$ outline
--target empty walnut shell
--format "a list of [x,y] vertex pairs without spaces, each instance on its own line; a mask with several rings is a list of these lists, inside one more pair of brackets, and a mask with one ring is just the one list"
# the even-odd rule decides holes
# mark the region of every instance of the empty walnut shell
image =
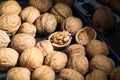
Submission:
[[58,79],[56,80],[84,80],[84,79],[83,75],[75,70],[67,68],[65,68],[61,70],[58,76]]
[[72,38],[70,33],[66,31],[59,31],[52,33],[48,38],[48,39],[52,44],[54,48],[54,49],[58,50],[63,49],[71,43]]
[[46,35],[51,33],[54,32],[57,26],[57,21],[54,15],[49,13],[45,13],[43,14],[39,17],[37,19],[35,22],[35,25],[39,34],[41,34]]
[[49,67],[44,65],[45,66],[42,66],[34,70],[32,74],[32,80],[55,80],[55,74],[53,70]]
[[78,31],[82,28],[83,24],[81,20],[80,19],[76,17],[71,16],[67,18],[62,22],[61,27],[62,30],[66,30],[67,31],[73,35],[75,35],[77,32]]
[[59,3],[55,4],[52,8],[50,12],[55,15],[56,18],[59,23],[63,22],[63,20],[70,16],[72,16],[73,13],[72,12],[71,8],[67,5],[64,3]]
[[84,45],[88,45],[86,44],[91,40],[92,40],[96,39],[96,35],[97,35],[96,31],[91,27],[85,27],[81,29],[76,33],[75,38],[78,44]]
[[104,55],[97,55],[91,59],[90,64],[90,70],[92,70],[99,69],[103,71],[107,74],[110,74],[115,67],[115,62],[110,58]]
[[31,75],[30,71],[26,68],[20,67],[15,67],[13,68],[8,71],[6,80],[30,80],[30,75]]

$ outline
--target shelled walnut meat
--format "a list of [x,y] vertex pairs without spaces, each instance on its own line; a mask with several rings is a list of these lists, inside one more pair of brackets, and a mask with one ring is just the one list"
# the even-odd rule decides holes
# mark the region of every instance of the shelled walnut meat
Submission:
[[52,7],[53,3],[53,0],[29,0],[29,4],[35,7],[41,12],[44,13],[42,12],[46,12]]
[[39,67],[43,64],[43,60],[44,58],[41,50],[35,47],[31,47],[33,48],[28,48],[25,50],[24,51],[21,55],[19,60],[20,66],[25,67],[32,71],[37,68]]
[[67,60],[67,55],[65,53],[58,51],[55,51],[51,52],[51,54],[49,54],[45,57],[44,64],[49,66],[56,72],[58,72],[66,66]]
[[21,11],[21,7],[17,1],[11,1],[13,0],[9,1],[3,1],[0,5],[0,15],[5,14],[14,14],[18,15]]
[[19,28],[21,24],[21,20],[19,16],[16,14],[4,14],[0,16],[0,29],[5,30],[3,31],[7,31],[6,32],[9,36],[13,36],[17,31]]
[[15,66],[17,63],[19,54],[18,53],[18,52],[11,48],[0,48],[0,71],[4,71],[10,69],[10,68]]
[[7,47],[10,42],[10,38],[6,32],[2,30],[0,30],[0,48]]
[[79,18],[72,16],[71,16],[67,18],[62,22],[61,27],[62,30],[66,30],[67,31],[73,35],[74,35],[83,27],[83,23],[82,22]]
[[103,42],[99,40],[92,40],[87,44],[86,49],[87,54],[91,57],[93,57],[97,55],[107,55],[105,56],[109,55],[109,50],[106,44],[106,43]]
[[52,7],[50,12],[55,15],[56,18],[58,22],[59,23],[64,22],[62,21],[68,17],[72,16],[73,13],[71,9],[67,4],[63,3],[58,3],[56,4]]
[[16,67],[12,68],[8,71],[6,80],[30,80],[30,75],[31,75],[30,71],[26,68],[20,67]]
[[32,74],[32,80],[55,80],[55,74],[53,70],[49,67],[44,65],[45,66],[42,66],[34,70]]
[[46,35],[51,33],[54,32],[57,26],[57,21],[54,15],[49,13],[45,13],[43,14],[37,18],[36,22],[35,20],[35,25],[39,34]]
[[115,67],[115,62],[110,58],[106,56],[102,55],[97,55],[91,59],[90,64],[90,70],[92,70],[99,69],[103,71],[107,74],[109,75]]
[[35,37],[37,29],[36,31],[36,29],[35,25],[32,24],[27,22],[24,22],[20,27],[18,31],[18,33],[24,33],[29,34]]
[[34,7],[33,6],[29,6],[27,7],[26,7],[21,11],[20,16],[22,19],[22,20],[30,23],[34,23],[34,22],[40,15],[40,11]]
[[75,70],[67,68],[65,68],[61,70],[58,76],[58,79],[56,80],[84,80],[84,79],[83,75]]
[[14,35],[11,40],[11,47],[16,50],[20,53],[21,53],[26,49],[32,47],[34,47],[36,42],[35,38],[32,36],[28,34],[23,33],[19,33],[19,34]]

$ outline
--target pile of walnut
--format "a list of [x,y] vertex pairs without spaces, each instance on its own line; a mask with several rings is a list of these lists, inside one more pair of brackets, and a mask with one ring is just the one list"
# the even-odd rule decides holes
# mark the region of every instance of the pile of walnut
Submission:
[[[18,2],[14,0],[7,0],[9,1],[4,1],[0,3],[0,73],[8,71],[7,72],[6,80],[56,80],[54,79],[61,80],[109,80],[107,79],[115,80],[119,80],[119,73],[120,69],[119,66],[116,70],[116,66],[115,63],[112,59],[108,57],[109,53],[109,49],[105,43],[101,41],[96,39],[96,33],[94,29],[90,27],[86,26],[83,26],[83,24],[82,20],[78,18],[73,16],[73,13],[71,9],[71,5],[73,5],[74,0],[54,0],[56,1],[50,0],[28,0],[29,6],[22,8]],[[74,39],[72,38],[75,38],[76,42],[74,44],[70,42]],[[48,39],[43,39],[42,37],[44,36],[48,36]],[[41,40],[36,40],[36,39],[40,39]],[[110,76],[110,78],[107,77]]]

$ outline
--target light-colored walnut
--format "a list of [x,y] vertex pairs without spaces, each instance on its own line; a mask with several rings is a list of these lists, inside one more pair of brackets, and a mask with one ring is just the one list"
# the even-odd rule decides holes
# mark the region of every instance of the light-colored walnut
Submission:
[[28,48],[25,50],[24,51],[21,55],[19,60],[20,64],[20,66],[25,67],[32,71],[37,68],[41,66],[43,64],[43,60],[44,58],[41,50],[35,47],[31,47],[33,48]]
[[11,47],[18,51],[20,53],[21,53],[26,49],[32,47],[34,47],[36,42],[35,38],[32,36],[28,34],[22,33],[18,33],[20,34],[16,34],[16,35],[12,37],[11,42]]
[[22,20],[30,23],[34,23],[34,22],[40,15],[39,9],[38,11],[35,7],[29,6],[27,7],[26,7],[21,11],[20,16],[22,19]]
[[0,48],[7,47],[10,42],[10,38],[6,32],[2,30],[0,30]]
[[0,71],[4,71],[11,68],[12,67],[13,67],[17,64],[18,56],[19,56],[18,52],[11,48],[0,48]]
[[91,27],[85,27],[81,29],[76,33],[75,38],[78,44],[84,45],[88,45],[86,44],[91,40],[92,40],[96,39],[96,35],[97,35],[96,31]]
[[24,33],[29,34],[35,37],[36,33],[36,29],[35,25],[32,24],[27,22],[24,22],[20,27],[18,32],[20,33]]
[[30,80],[30,75],[31,75],[30,71],[26,68],[20,67],[16,67],[12,68],[8,71],[6,80]]
[[54,51],[54,49],[50,41],[48,40],[43,40],[38,42],[37,41],[36,47],[42,50],[43,50],[43,55],[45,56],[49,54],[53,51]]
[[100,70],[97,70],[97,69],[91,72],[92,73],[87,74],[86,79],[87,80],[108,80],[107,77],[106,73]]
[[87,44],[86,49],[87,54],[91,57],[93,57],[97,55],[107,55],[105,56],[109,55],[109,50],[106,44],[106,43],[103,42],[99,40],[92,40]]
[[63,20],[70,16],[72,16],[73,13],[72,12],[71,8],[67,5],[64,3],[58,3],[56,4],[55,4],[52,8],[50,12],[55,15],[56,18],[58,22],[59,23],[63,22]]
[[69,58],[70,57],[73,55],[79,54],[80,55],[85,55],[86,53],[85,54],[85,49],[82,45],[78,44],[73,44],[67,47],[66,52]]
[[54,72],[50,67],[46,66],[42,66],[34,70],[34,72],[32,74],[32,80],[55,80],[55,73]]
[[66,66],[67,60],[67,55],[65,53],[58,51],[54,51],[52,52],[50,53],[52,54],[49,54],[45,57],[44,64],[49,66],[56,72],[60,71],[62,69]]
[[78,54],[76,55],[74,55],[70,57],[67,63],[67,67],[75,70],[79,72],[84,75],[88,72],[89,66],[89,62],[86,56]]
[[92,70],[99,69],[103,71],[107,74],[109,75],[115,67],[115,62],[110,58],[106,56],[102,55],[97,55],[91,59],[90,64],[90,70]]
[[43,14],[39,17],[37,19],[35,22],[35,25],[39,34],[41,34],[46,35],[51,33],[54,32],[57,26],[57,21],[54,15],[49,13],[45,13]]
[[62,22],[61,27],[62,30],[66,30],[67,31],[73,35],[74,35],[83,27],[83,23],[82,22],[79,18],[72,16],[71,16],[67,18]]
[[7,34],[11,36],[15,34],[19,28],[21,24],[21,20],[20,17],[16,14],[4,14],[0,16],[0,29],[4,30],[4,32],[5,30]]
[[46,12],[51,8],[53,4],[53,0],[29,0],[30,5],[34,6],[35,7],[41,11],[39,12]]
[[57,80],[84,80],[84,76],[80,73],[75,70],[67,68],[65,68],[60,71],[60,72]]
[[18,15],[21,11],[21,7],[17,1],[11,1],[13,0],[9,1],[3,1],[0,5],[0,15],[5,14],[17,14]]

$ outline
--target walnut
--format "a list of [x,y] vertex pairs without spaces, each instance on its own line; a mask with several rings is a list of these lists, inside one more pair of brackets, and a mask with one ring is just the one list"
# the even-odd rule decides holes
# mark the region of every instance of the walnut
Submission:
[[64,3],[58,3],[56,4],[55,4],[52,8],[50,12],[55,15],[56,18],[58,22],[59,23],[63,22],[63,20],[70,16],[72,16],[73,13],[72,12],[71,8],[67,5]]
[[0,30],[0,48],[7,47],[10,42],[10,38],[6,32],[2,30]]
[[45,66],[42,66],[34,70],[34,72],[32,74],[32,80],[55,80],[55,74],[53,70],[49,67],[44,65]]
[[20,53],[21,53],[26,49],[32,47],[34,47],[36,42],[35,38],[32,36],[28,34],[22,33],[18,33],[20,34],[16,34],[16,35],[12,37],[11,42],[11,47],[18,51]]
[[30,70],[32,71],[37,68],[41,66],[43,62],[43,60],[44,58],[41,50],[35,47],[31,47],[33,48],[28,48],[25,50],[24,51],[21,55],[19,60],[20,64],[20,66],[25,67],[26,67]]
[[116,67],[115,70],[114,68],[110,74],[110,80],[119,80],[120,78],[120,66]]
[[[97,9],[96,10],[93,15],[92,17],[92,21],[95,26],[99,29],[104,30],[112,29],[114,27],[116,20],[115,16],[113,12],[110,8],[106,7],[102,7]],[[102,15],[101,16],[101,14],[102,14]],[[109,14],[109,15],[108,16],[108,14]]]
[[110,58],[106,56],[102,55],[97,55],[91,59],[90,64],[90,70],[93,70],[98,69],[103,71],[107,74],[110,74],[115,67],[115,62]]
[[95,57],[94,56],[102,54],[103,55],[107,55],[105,56],[109,55],[109,50],[106,44],[106,43],[103,42],[99,40],[92,40],[87,44],[86,49],[87,54],[91,57]]
[[59,31],[52,33],[48,38],[48,39],[52,44],[54,48],[54,49],[58,50],[63,49],[71,43],[72,38],[70,33],[66,31]]
[[0,15],[5,14],[14,14],[18,15],[21,11],[21,7],[17,1],[11,1],[13,0],[9,1],[3,1],[0,5]]
[[56,72],[58,72],[66,66],[67,60],[67,55],[65,53],[58,51],[55,51],[51,52],[51,54],[49,54],[45,57],[44,64],[49,66]]
[[77,32],[78,31],[82,28],[83,24],[81,20],[80,19],[76,17],[71,16],[67,18],[62,22],[61,27],[62,30],[66,30],[67,31],[73,35],[75,35]]
[[67,63],[67,67],[75,70],[79,72],[84,75],[88,72],[89,66],[89,62],[86,56],[78,54],[79,55],[74,55],[70,57]]
[[37,19],[35,22],[35,25],[39,34],[43,34],[46,35],[51,33],[54,32],[57,26],[57,21],[54,15],[49,13],[45,13],[43,14],[39,17]]
[[43,50],[43,55],[46,56],[52,52],[53,50],[54,52],[54,49],[50,41],[48,40],[43,40],[38,42],[37,41],[36,47],[42,50]]
[[91,40],[92,40],[96,39],[96,35],[97,35],[96,31],[91,27],[85,27],[81,29],[76,33],[75,38],[78,44],[84,45],[88,45],[86,44]]
[[26,68],[20,67],[15,67],[13,68],[8,71],[6,80],[30,80],[30,75],[31,75],[30,71]]
[[58,79],[56,80],[84,80],[84,79],[83,75],[75,70],[67,68],[65,68],[61,70],[59,76],[58,74]]
[[18,52],[11,48],[0,48],[0,71],[4,71],[11,68],[12,67],[13,67],[17,64],[18,56],[19,56]]
[[31,5],[37,8],[37,10],[38,8],[40,12],[46,12],[51,8],[53,4],[53,0],[29,0],[30,5]]
[[26,7],[21,11],[20,15],[22,19],[22,20],[27,22],[32,23],[40,16],[40,13],[35,7],[29,6],[27,7]]
[[21,24],[21,20],[20,17],[16,14],[4,14],[0,16],[0,29],[4,30],[4,32],[5,30],[7,34],[11,36],[15,34],[19,28]]
[[86,53],[85,54],[85,49],[82,45],[78,44],[73,44],[69,46],[68,46],[66,50],[66,52],[69,58],[70,57],[73,55],[80,54],[81,55],[85,55]]

